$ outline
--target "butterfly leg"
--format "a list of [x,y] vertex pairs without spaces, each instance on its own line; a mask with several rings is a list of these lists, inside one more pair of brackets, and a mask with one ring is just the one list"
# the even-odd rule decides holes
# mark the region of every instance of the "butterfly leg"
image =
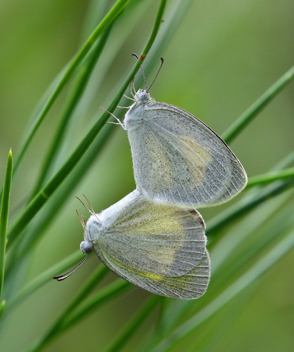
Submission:
[[135,101],[135,99],[131,98],[124,94],[123,95],[124,97],[130,100]]
[[129,89],[130,93],[135,100],[135,98],[133,91],[134,79],[134,78],[133,78],[129,84]]
[[101,107],[100,108],[100,109],[108,113],[117,120],[118,123],[111,122],[107,122],[107,123],[112,124],[117,124],[121,126],[125,131],[126,129],[124,125],[115,115]]
[[133,93],[134,94],[133,97],[136,93],[136,91],[134,83],[134,79],[131,81],[132,85]]

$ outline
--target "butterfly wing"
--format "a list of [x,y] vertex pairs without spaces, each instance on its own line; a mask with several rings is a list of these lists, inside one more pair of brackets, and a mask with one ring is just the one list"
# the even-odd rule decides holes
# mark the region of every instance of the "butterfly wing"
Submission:
[[180,205],[204,207],[219,204],[229,200],[243,189],[248,181],[245,170],[235,155],[222,139],[205,124],[187,112],[177,107],[168,104],[155,102],[146,105],[141,123],[134,128],[127,129],[132,152],[134,173],[137,189],[150,198],[164,203],[169,202]]
[[167,277],[153,274],[135,269],[124,264],[118,261],[107,253],[100,249],[99,252],[99,256],[103,263],[119,276],[135,285],[155,294],[174,298],[189,299],[195,299],[201,297],[206,291],[210,278],[210,261],[207,249],[197,265],[197,266],[183,276],[173,277]]
[[[164,205],[156,204],[148,200],[136,190],[124,199],[104,211],[98,215],[102,222],[104,228],[102,236],[100,235],[94,246],[97,254],[101,252],[110,257],[118,263],[132,268],[135,270],[147,272],[151,274],[163,276],[181,276],[192,270],[200,261],[205,253],[206,247],[205,225],[201,216],[196,210],[188,210],[168,205]],[[118,217],[114,214],[118,212]],[[122,206],[125,202],[126,206]],[[110,221],[111,218],[115,220]]]

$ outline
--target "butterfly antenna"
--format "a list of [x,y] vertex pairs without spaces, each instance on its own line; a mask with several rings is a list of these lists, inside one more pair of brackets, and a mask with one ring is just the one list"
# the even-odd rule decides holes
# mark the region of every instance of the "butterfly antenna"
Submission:
[[164,59],[162,58],[160,58],[161,61],[160,66],[151,84],[147,90],[145,91],[147,92],[149,91],[156,79],[161,69],[164,62]]
[[81,212],[77,210],[76,211],[77,215],[82,226],[85,231],[86,227],[86,226],[84,218],[82,216]]
[[75,272],[84,264],[88,257],[88,253],[84,259],[83,257],[83,260],[75,266],[65,273],[57,276],[54,276],[53,279],[56,279],[58,281],[62,281],[69,277],[70,276]]
[[[148,91],[148,88],[146,79],[144,70],[141,64],[140,67],[142,71],[145,85],[146,90]],[[132,56],[134,56],[139,62],[139,56],[138,58],[137,54],[133,53]]]
[[100,224],[101,224],[101,222],[94,210],[88,198],[83,194],[83,195],[87,201],[91,210],[90,213],[95,216]]
[[81,199],[76,196],[76,197],[82,204],[86,209],[87,211],[88,209],[89,213],[93,215],[93,211],[88,208]]

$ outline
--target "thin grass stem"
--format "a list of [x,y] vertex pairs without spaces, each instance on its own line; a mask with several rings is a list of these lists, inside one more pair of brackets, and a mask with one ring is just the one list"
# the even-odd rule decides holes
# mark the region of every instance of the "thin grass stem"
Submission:
[[94,309],[106,302],[114,298],[128,288],[132,288],[130,284],[123,280],[119,279],[103,288],[96,294],[81,304],[81,307],[77,309],[77,311],[70,314],[72,312],[69,312],[65,315],[58,322],[58,326],[54,324],[49,330],[44,337],[43,337],[27,350],[27,352],[36,352],[40,350],[43,346],[47,344],[53,339],[59,335],[64,331],[87,315],[94,311]]
[[88,53],[93,46],[97,40],[101,35],[107,28],[116,18],[119,14],[125,7],[129,0],[118,0],[99,24],[92,33],[87,40],[81,49],[71,61],[68,66],[64,74],[51,94],[43,107],[40,112],[37,116],[31,128],[20,149],[20,153],[15,164],[15,172],[18,167],[31,141],[37,130],[47,114],[53,104],[72,74],[76,69]]
[[[94,125],[79,145],[68,159],[55,175],[54,175],[32,200],[28,205],[24,211],[16,221],[10,230],[8,236],[8,242],[7,247],[10,248],[14,241],[19,237],[23,230],[43,206],[54,192],[73,169],[82,157],[94,140],[110,116],[106,111]],[[114,111],[130,82],[133,78],[140,67],[142,61],[138,60],[126,79],[115,98],[107,109],[110,113]],[[155,23],[150,37],[145,48],[142,53],[143,56],[146,56],[157,33],[161,24],[161,20],[166,4],[166,0],[161,0],[161,1]]]
[[267,184],[274,181],[278,180],[289,179],[294,178],[294,168],[291,168],[280,171],[270,172],[265,174],[256,176],[249,178],[246,188],[249,188],[258,185]]
[[292,181],[280,182],[276,185],[274,184],[270,187],[264,190],[262,190],[256,195],[245,201],[243,199],[229,208],[224,211],[219,215],[210,220],[207,224],[207,228],[206,233],[211,239],[213,235],[215,235],[217,231],[225,226],[232,221],[252,210],[256,207],[268,200],[278,195],[294,186],[294,180]]
[[115,352],[121,350],[128,341],[152,311],[159,301],[161,297],[160,296],[152,295],[135,314],[127,323],[122,330],[112,341],[110,345],[106,347],[105,352]]
[[58,263],[52,266],[40,274],[22,288],[19,292],[16,297],[11,300],[7,305],[8,309],[13,309],[21,303],[29,296],[39,288],[49,281],[51,281],[53,276],[60,272],[62,272],[71,267],[76,263],[80,261],[85,255],[79,250],[78,250],[62,260]]
[[222,137],[227,143],[231,143],[240,133],[258,114],[260,112],[272,101],[275,96],[280,92],[291,82],[294,77],[294,65],[269,88],[247,109],[245,111],[222,135]]
[[294,246],[294,232],[292,231],[271,250],[265,255],[254,265],[231,285],[221,293],[211,302],[204,308],[177,328],[166,338],[161,341],[158,345],[153,348],[150,352],[164,352],[171,348],[177,342],[187,335],[213,315],[251,284],[255,282],[262,275],[268,270],[283,256]]
[[10,149],[8,156],[6,171],[4,182],[2,197],[1,201],[0,222],[0,297],[2,296],[2,292],[4,283],[4,276],[6,248],[7,238],[7,229],[9,213],[9,208],[10,196],[12,176],[13,164],[12,152]]
[[49,170],[53,163],[63,139],[67,127],[71,116],[82,96],[95,66],[104,48],[110,33],[113,24],[110,24],[103,34],[100,40],[79,67],[73,86],[69,94],[59,120],[59,125],[53,141],[44,160],[39,177],[36,182],[32,195],[35,196],[40,189],[47,175]]

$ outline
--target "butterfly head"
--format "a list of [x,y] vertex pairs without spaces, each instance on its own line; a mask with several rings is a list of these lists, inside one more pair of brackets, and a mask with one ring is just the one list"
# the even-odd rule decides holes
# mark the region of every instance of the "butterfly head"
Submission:
[[149,93],[148,94],[147,90],[140,89],[136,92],[135,97],[135,99],[137,104],[144,103],[151,99],[151,97]]
[[80,245],[80,250],[81,248],[82,253],[87,254],[91,253],[93,251],[93,247],[91,243],[90,243],[86,240],[84,241],[82,241]]
[[95,242],[98,240],[99,236],[103,234],[103,227],[96,214],[92,215],[91,215],[84,228],[84,241],[81,242],[80,247],[80,248],[83,253],[87,253],[87,254],[93,251]]

